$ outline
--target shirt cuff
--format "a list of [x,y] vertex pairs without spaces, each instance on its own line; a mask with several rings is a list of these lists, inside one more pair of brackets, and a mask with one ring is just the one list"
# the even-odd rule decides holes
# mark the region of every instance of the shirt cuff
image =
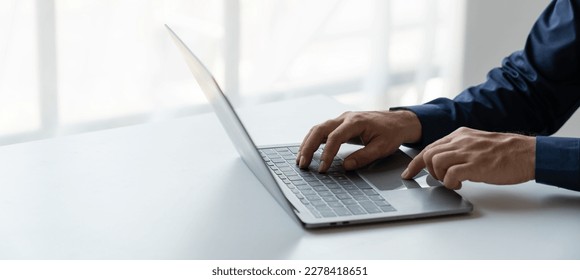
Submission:
[[536,155],[535,172],[536,182],[561,187],[572,190],[580,191],[580,139],[576,138],[550,137],[536,136]]

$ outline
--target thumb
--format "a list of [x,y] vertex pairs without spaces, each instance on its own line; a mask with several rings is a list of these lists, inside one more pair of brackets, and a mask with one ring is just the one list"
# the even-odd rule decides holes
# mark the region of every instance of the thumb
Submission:
[[366,146],[354,152],[347,157],[346,157],[344,161],[343,166],[346,170],[352,170],[363,167],[369,164],[375,160],[382,157],[388,155],[391,151],[381,151],[378,146],[378,144],[374,144],[371,142]]

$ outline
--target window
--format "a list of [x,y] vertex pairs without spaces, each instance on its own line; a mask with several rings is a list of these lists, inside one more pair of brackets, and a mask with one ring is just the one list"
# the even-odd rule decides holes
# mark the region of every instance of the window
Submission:
[[290,0],[231,0],[213,1],[189,0],[169,1],[153,0],[139,1],[9,0],[0,2],[0,37],[9,39],[0,41],[0,145],[68,134],[166,119],[210,110],[181,57],[163,26],[166,22],[184,39],[209,68],[236,105],[252,104],[316,94],[326,94],[363,109],[377,109],[426,101],[439,96],[452,96],[458,92],[461,62],[463,1],[441,0],[326,0],[322,1]]
[[0,1],[0,50],[0,138],[6,142],[14,142],[23,137],[30,137],[33,132],[39,131],[41,124],[40,104],[38,97],[38,70],[37,33],[35,16],[35,6],[33,1],[15,1]]

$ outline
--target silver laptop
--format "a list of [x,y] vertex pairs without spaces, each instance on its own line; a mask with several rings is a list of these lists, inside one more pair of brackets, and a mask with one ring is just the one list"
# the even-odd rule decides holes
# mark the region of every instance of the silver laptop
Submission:
[[313,161],[308,170],[303,170],[294,164],[299,145],[277,145],[257,148],[228,99],[221,90],[211,73],[175,33],[166,25],[168,30],[184,57],[189,67],[243,160],[278,203],[294,220],[308,228],[349,225],[354,224],[397,220],[465,213],[472,211],[472,204],[453,191],[445,188],[440,182],[432,178],[427,172],[423,171],[412,180],[402,180],[400,175],[412,158],[400,150],[392,155],[376,161],[368,166],[355,172],[345,172],[342,167],[342,159],[337,157],[327,173],[318,173],[318,162],[323,146],[315,153]]

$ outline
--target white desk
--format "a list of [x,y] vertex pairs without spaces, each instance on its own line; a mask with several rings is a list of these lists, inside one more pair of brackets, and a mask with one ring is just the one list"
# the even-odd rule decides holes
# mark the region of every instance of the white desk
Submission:
[[[466,183],[460,193],[475,204],[475,211],[469,215],[310,231],[303,229],[291,221],[242,162],[213,113],[171,121],[110,130],[55,139],[0,147],[0,259],[285,259],[468,259],[512,258],[525,259],[580,258],[580,194],[552,187],[528,183],[516,186],[501,187]],[[299,142],[311,125],[335,116],[348,108],[328,98],[315,97],[286,102],[287,106],[272,104],[245,111],[244,119],[258,144]],[[274,120],[281,121],[287,125],[282,129],[275,125]]]

